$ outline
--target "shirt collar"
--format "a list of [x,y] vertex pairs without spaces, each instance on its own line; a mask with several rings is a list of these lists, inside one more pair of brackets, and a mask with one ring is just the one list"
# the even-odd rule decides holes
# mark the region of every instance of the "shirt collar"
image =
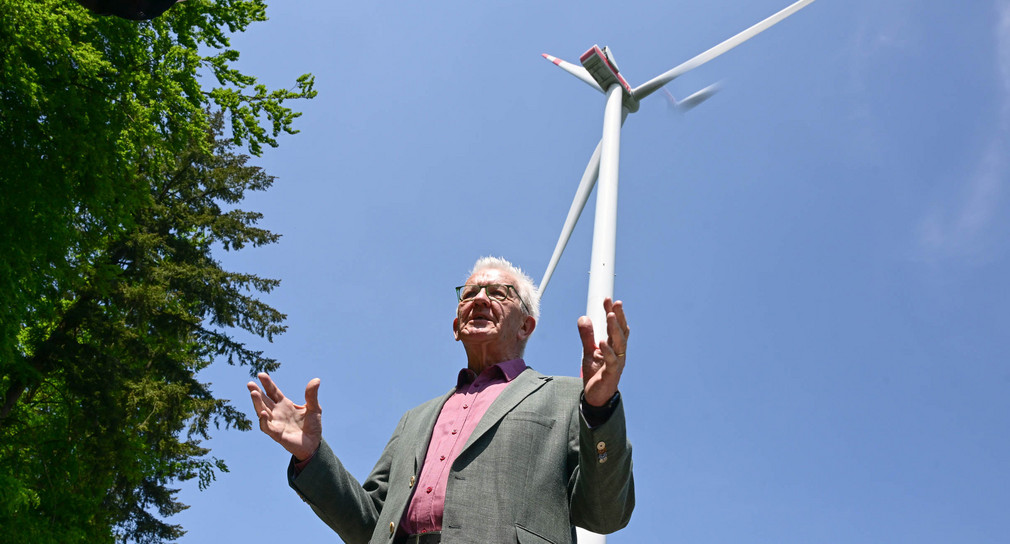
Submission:
[[[481,375],[503,377],[506,383],[511,382],[528,367],[522,358],[518,358],[496,364],[484,370]],[[464,368],[459,371],[457,382],[457,388],[461,388],[475,381],[479,376],[469,368]]]

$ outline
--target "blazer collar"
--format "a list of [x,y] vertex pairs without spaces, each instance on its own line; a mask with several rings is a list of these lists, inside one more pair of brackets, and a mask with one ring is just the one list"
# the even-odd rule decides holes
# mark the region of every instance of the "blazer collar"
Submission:
[[469,448],[523,400],[552,379],[548,376],[544,376],[531,368],[527,368],[513,380],[508,385],[491,405],[485,413],[464,446],[460,453],[461,456]]
[[[553,378],[538,373],[531,368],[527,368],[512,380],[487,410],[461,451],[460,456],[523,400]],[[426,431],[425,439],[417,441],[414,454],[414,470],[416,475],[420,471],[429,446],[434,427],[444,405],[447,400],[456,392],[456,388],[452,388],[440,398],[430,404],[430,408],[424,412],[417,424],[417,429],[422,429]]]

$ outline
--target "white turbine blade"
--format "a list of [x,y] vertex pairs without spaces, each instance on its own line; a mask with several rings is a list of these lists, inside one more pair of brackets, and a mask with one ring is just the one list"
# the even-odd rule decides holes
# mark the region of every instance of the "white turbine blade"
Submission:
[[800,0],[729,39],[635,88],[632,92],[633,96],[640,101],[673,79],[713,59],[746,41],[781,21],[814,1],[815,0]]
[[585,170],[577,190],[561,233],[546,271],[538,288],[538,299],[542,296],[549,282],[582,212],[595,185],[598,177],[602,144],[602,139],[598,144]]
[[675,110],[678,106],[678,102],[674,96],[666,89],[662,89],[669,106]]
[[568,62],[543,52],[542,56],[549,61],[583,81],[601,93],[605,92],[584,67],[577,65]]
[[677,105],[683,112],[695,107],[709,98],[719,91],[721,87],[720,83],[715,83],[700,90],[681,100]]

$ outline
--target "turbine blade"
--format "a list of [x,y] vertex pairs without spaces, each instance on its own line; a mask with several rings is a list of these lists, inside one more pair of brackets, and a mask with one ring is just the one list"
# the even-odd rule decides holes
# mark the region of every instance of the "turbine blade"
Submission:
[[668,103],[671,108],[676,109],[679,103],[676,99],[669,91],[664,88],[662,90]]
[[789,6],[738,34],[668,71],[635,88],[632,93],[636,99],[641,100],[675,78],[713,59],[739,45],[774,25],[813,2],[815,0],[799,0]]
[[547,268],[538,288],[538,298],[541,298],[549,282],[582,212],[595,185],[598,177],[602,147],[602,138],[596,147],[585,170],[567,216],[559,238]]
[[601,93],[605,92],[584,67],[573,64],[543,52],[542,56],[551,62],[589,85]]
[[712,96],[721,89],[721,83],[715,83],[700,90],[681,100],[677,105],[682,111],[686,111],[692,109]]

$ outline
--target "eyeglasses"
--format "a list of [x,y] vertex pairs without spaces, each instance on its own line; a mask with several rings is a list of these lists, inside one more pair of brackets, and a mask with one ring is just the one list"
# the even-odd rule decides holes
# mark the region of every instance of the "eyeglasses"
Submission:
[[484,290],[489,298],[502,302],[509,298],[510,291],[515,293],[516,299],[518,299],[528,315],[530,311],[514,286],[509,284],[490,284],[482,285],[468,284],[456,287],[457,298],[459,302],[470,301],[477,297],[482,289]]

